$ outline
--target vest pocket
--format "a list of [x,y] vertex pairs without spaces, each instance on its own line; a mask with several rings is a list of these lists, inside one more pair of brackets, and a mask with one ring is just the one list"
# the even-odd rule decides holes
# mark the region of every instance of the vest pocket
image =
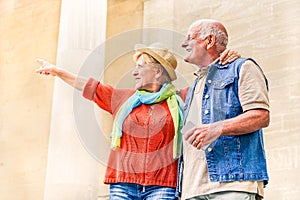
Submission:
[[235,78],[231,77],[224,80],[216,81],[213,83],[213,88],[216,89],[223,89],[227,87],[229,85],[233,83],[234,83],[234,79]]
[[235,79],[234,77],[228,77],[228,78],[221,80],[214,81],[212,85],[211,98],[211,109],[210,107],[211,113],[211,118],[210,120],[214,122],[217,121],[224,120],[233,116],[236,116],[239,111],[239,107],[240,107],[238,98],[234,91],[234,87]]

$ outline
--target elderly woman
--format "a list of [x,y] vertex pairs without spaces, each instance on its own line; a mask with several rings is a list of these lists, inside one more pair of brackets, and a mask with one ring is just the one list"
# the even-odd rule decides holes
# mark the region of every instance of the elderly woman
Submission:
[[[84,97],[95,102],[98,106],[112,115],[114,119],[111,136],[111,149],[104,181],[106,184],[110,184],[110,199],[177,199],[175,196],[175,190],[177,178],[177,158],[181,141],[181,135],[179,132],[182,125],[182,112],[180,106],[182,100],[176,93],[174,85],[170,82],[176,79],[176,75],[175,70],[177,66],[177,62],[175,56],[166,49],[154,45],[149,47],[137,49],[134,58],[136,66],[132,73],[135,80],[135,90],[121,89],[117,89],[93,79],[86,80],[77,78],[79,77],[42,60],[37,60],[43,65],[35,71],[41,74],[57,76],[70,85],[83,92]],[[186,89],[180,91],[180,96],[184,98]]]

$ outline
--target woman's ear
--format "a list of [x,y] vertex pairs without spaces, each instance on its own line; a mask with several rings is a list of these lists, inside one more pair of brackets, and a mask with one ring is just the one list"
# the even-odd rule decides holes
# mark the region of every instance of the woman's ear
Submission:
[[158,80],[162,75],[163,74],[163,70],[162,67],[158,67],[156,70],[155,78]]

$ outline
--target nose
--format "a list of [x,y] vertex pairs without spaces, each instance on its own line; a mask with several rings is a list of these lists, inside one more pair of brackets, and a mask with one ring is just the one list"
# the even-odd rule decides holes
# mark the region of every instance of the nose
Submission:
[[188,46],[188,42],[186,38],[181,44],[181,47],[186,48],[184,47]]
[[138,71],[136,66],[132,72],[133,77],[134,76],[137,76],[138,75]]

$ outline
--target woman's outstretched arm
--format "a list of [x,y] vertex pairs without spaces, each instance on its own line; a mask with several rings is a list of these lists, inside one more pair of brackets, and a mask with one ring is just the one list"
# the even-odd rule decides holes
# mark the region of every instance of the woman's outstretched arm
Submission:
[[71,86],[75,88],[80,91],[82,91],[86,85],[87,79],[77,76],[79,75],[73,74],[48,62],[42,59],[37,59],[37,63],[38,62],[42,65],[37,69],[35,70],[36,72],[37,73],[45,75],[50,75],[59,77],[62,80]]

